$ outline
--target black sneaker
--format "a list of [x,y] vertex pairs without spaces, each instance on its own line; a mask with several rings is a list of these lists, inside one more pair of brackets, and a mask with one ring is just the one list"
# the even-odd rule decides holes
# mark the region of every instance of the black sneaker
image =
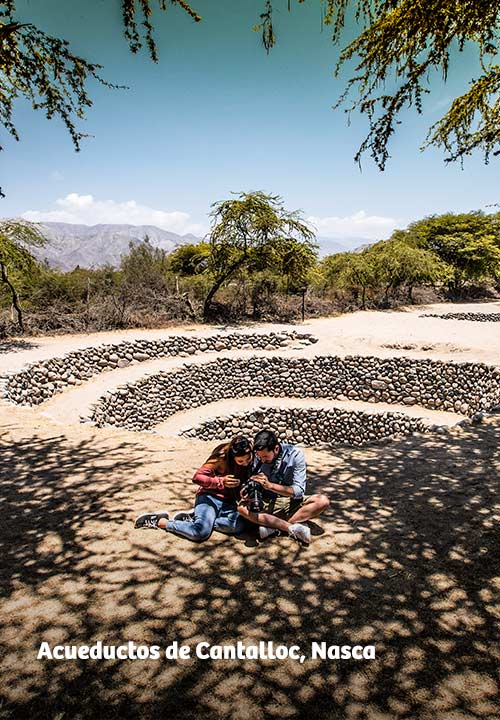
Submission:
[[194,522],[195,511],[193,507],[191,510],[185,511],[180,511],[174,514],[171,521],[188,522]]
[[158,521],[162,518],[169,519],[168,512],[162,510],[155,512],[150,512],[142,514],[136,518],[134,527],[137,529],[139,528],[154,529],[158,529]]

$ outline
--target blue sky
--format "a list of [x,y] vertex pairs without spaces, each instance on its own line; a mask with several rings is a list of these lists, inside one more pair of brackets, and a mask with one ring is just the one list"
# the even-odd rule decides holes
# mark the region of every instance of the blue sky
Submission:
[[278,45],[268,57],[251,29],[264,3],[259,0],[200,0],[192,3],[205,18],[197,25],[178,8],[157,14],[156,35],[161,56],[156,66],[144,55],[132,56],[121,31],[119,1],[99,0],[68,4],[58,0],[18,0],[18,16],[71,41],[75,52],[104,65],[103,75],[112,82],[129,85],[129,90],[110,90],[99,86],[91,87],[94,104],[79,128],[93,136],[83,141],[81,153],[75,153],[69,137],[59,121],[49,121],[21,101],[15,109],[15,121],[21,136],[19,144],[1,133],[2,185],[7,197],[0,201],[0,216],[23,216],[32,220],[59,220],[67,222],[153,224],[179,233],[208,231],[210,203],[229,197],[232,191],[260,189],[282,195],[288,209],[301,209],[322,236],[335,238],[358,237],[372,240],[387,237],[393,228],[432,213],[481,209],[498,201],[499,159],[485,166],[479,156],[466,160],[463,171],[459,164],[447,165],[436,150],[418,151],[429,125],[445,111],[448,101],[465,87],[471,75],[471,53],[459,57],[445,86],[436,77],[432,94],[425,99],[423,116],[407,113],[390,147],[392,157],[382,174],[366,156],[361,173],[353,158],[366,130],[366,120],[354,116],[349,127],[344,112],[331,110],[344,85],[332,76],[338,49],[332,45],[327,27],[321,34],[319,0],[308,0],[286,12],[287,0],[276,0]]

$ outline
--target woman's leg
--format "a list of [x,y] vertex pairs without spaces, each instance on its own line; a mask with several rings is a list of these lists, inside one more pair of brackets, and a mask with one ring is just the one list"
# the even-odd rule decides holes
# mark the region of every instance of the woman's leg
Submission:
[[224,502],[215,521],[214,529],[222,533],[230,535],[237,535],[242,533],[245,529],[245,521],[241,515],[239,514],[235,504],[233,503]]
[[167,520],[165,530],[190,540],[197,542],[202,542],[208,539],[212,532],[217,515],[222,504],[222,500],[213,496],[206,494],[201,494],[196,498],[195,506],[194,521],[175,521]]

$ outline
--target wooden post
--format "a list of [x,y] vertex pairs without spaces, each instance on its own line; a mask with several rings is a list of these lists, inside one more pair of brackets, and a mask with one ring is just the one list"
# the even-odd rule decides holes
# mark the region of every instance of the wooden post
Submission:
[[307,287],[303,287],[301,290],[302,294],[302,305],[301,309],[302,321],[303,323],[305,319],[305,296],[307,289]]

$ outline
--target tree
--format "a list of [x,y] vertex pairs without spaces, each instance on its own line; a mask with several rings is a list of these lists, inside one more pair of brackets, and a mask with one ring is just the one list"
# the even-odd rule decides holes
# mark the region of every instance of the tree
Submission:
[[[76,150],[80,149],[81,139],[86,136],[78,130],[76,125],[92,102],[87,90],[87,83],[92,78],[111,88],[120,87],[106,81],[100,74],[102,66],[84,59],[74,54],[66,40],[53,37],[31,23],[19,22],[16,18],[16,0],[4,0],[0,5],[0,122],[15,139],[20,139],[12,117],[14,100],[22,97],[29,101],[34,109],[44,111],[48,119],[57,117],[61,119],[70,135]],[[183,0],[141,0],[137,9],[135,0],[120,0],[124,32],[132,52],[137,53],[145,44],[152,60],[157,61],[157,48],[153,37],[152,14],[154,5],[165,11],[169,5],[176,5],[184,9],[191,18],[198,22],[202,18]]]
[[500,262],[500,224],[498,215],[486,215],[480,211],[458,214],[449,213],[437,216],[431,216],[411,224],[408,229],[399,235],[406,242],[431,251],[448,266],[449,274],[448,288],[453,293],[459,292],[466,282],[478,280],[497,273]]
[[[403,109],[410,107],[421,113],[424,95],[430,92],[430,79],[433,71],[439,71],[445,82],[452,65],[453,56],[467,47],[475,50],[480,76],[471,80],[467,91],[453,100],[444,116],[430,127],[423,147],[433,145],[447,152],[446,161],[462,160],[476,150],[482,151],[486,163],[492,155],[500,154],[500,104],[498,97],[500,86],[500,67],[497,62],[500,21],[498,2],[491,0],[472,2],[468,0],[376,0],[372,3],[361,0],[326,0],[321,2],[324,23],[332,28],[332,41],[337,44],[342,40],[344,28],[352,18],[356,20],[360,31],[341,51],[335,74],[355,62],[355,70],[347,69],[351,76],[335,108],[348,103],[347,112],[358,111],[368,117],[369,133],[362,142],[355,157],[357,162],[367,150],[382,171],[389,157],[388,144]],[[277,0],[267,0],[260,24],[254,29],[262,31],[262,42],[268,53],[275,43],[272,11]]]
[[168,266],[167,256],[165,250],[153,246],[147,236],[140,242],[129,242],[129,252],[121,257],[120,268],[123,275],[123,281],[131,287],[141,287],[155,289],[164,289],[166,282],[166,277]]
[[404,286],[408,289],[408,300],[413,303],[413,287],[432,284],[447,277],[447,266],[432,251],[413,246],[403,240],[401,231],[396,231],[391,239],[377,243],[368,249],[367,253],[370,257],[374,266],[374,274],[384,293],[384,304],[388,304],[389,294]]
[[298,211],[286,211],[281,196],[264,194],[261,190],[247,193],[241,192],[234,199],[217,202],[212,205],[212,228],[210,234],[210,246],[209,269],[213,282],[205,300],[203,314],[204,318],[208,319],[211,313],[213,299],[217,291],[233,277],[240,270],[265,266],[271,262],[282,262],[289,252],[302,253],[304,247],[314,249],[313,232],[302,220]]
[[352,252],[339,253],[325,258],[323,262],[323,272],[328,284],[341,290],[348,290],[356,294],[361,291],[361,309],[366,310],[366,294],[369,289],[374,290],[379,286],[379,280],[377,272],[377,267],[373,260],[373,256],[368,253],[369,248],[360,253]]
[[[358,24],[358,34],[341,49],[336,74],[355,63],[336,107],[345,105],[348,113],[358,111],[368,117],[369,131],[355,157],[358,162],[367,151],[381,170],[385,168],[389,155],[388,146],[403,109],[410,106],[420,113],[433,71],[440,71],[445,82],[452,65],[453,56],[467,47],[475,50],[480,71],[463,94],[453,99],[447,112],[429,130],[424,146],[433,145],[445,150],[447,161],[461,160],[475,151],[482,151],[486,163],[499,152],[500,126],[500,66],[495,62],[500,26],[498,3],[488,0],[479,3],[468,0],[376,0],[368,3],[361,0],[316,0],[324,24],[332,29],[332,42],[342,43],[344,26],[354,18]],[[12,119],[13,102],[19,97],[25,97],[35,109],[42,109],[49,118],[57,116],[65,123],[77,150],[83,136],[75,125],[92,102],[86,88],[88,80],[93,78],[113,88],[100,74],[101,66],[74,55],[66,41],[48,35],[34,25],[16,20],[16,0],[4,0],[0,5],[0,121],[16,139],[17,132]],[[122,7],[122,29],[134,54],[145,46],[153,62],[157,60],[157,49],[153,34],[154,26],[152,17],[154,8],[164,11],[171,6],[179,6],[196,23],[202,19],[186,0],[114,0]],[[273,8],[286,0],[264,0],[256,31],[261,33],[263,46],[268,53],[276,43]]]
[[19,329],[24,332],[23,316],[18,293],[12,275],[16,272],[29,276],[35,272],[38,266],[36,261],[26,246],[42,246],[46,241],[36,226],[26,222],[6,220],[0,223],[0,276],[2,283],[8,287],[13,307],[16,313]]

